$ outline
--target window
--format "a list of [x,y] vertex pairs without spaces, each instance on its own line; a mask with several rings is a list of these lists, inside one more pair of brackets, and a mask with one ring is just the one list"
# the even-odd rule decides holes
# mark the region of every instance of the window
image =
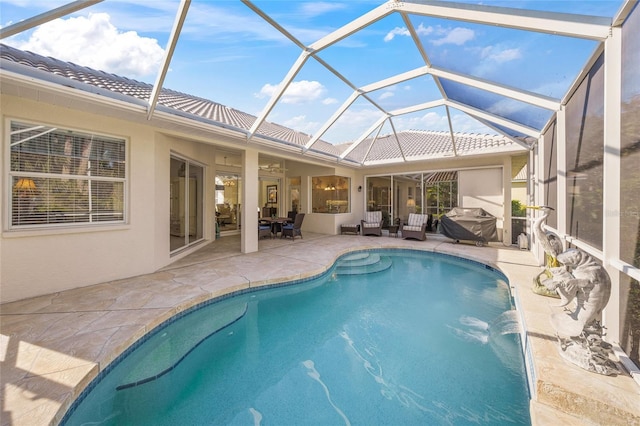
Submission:
[[350,188],[350,178],[332,175],[330,176],[321,176],[312,178],[312,212],[317,213],[325,213],[334,214],[350,212],[349,196]]
[[10,156],[9,179],[11,186],[10,211],[10,229],[16,229],[76,225],[115,223],[125,223],[126,151],[126,141],[122,139],[41,125],[12,121],[10,127]]

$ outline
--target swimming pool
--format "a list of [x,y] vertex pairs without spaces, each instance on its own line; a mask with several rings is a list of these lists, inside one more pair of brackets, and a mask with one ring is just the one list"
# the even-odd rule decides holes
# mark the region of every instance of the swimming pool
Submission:
[[515,311],[505,278],[498,272],[480,264],[443,255],[405,250],[375,250],[354,253],[341,257],[332,269],[316,279],[226,297],[180,316],[154,331],[100,375],[66,415],[63,424],[318,424],[530,424],[529,397]]

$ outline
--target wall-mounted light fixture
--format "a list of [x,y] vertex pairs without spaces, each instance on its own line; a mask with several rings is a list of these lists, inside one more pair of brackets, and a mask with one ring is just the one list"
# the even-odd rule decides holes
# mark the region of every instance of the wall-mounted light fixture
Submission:
[[358,192],[361,192],[362,190],[362,186],[358,186]]

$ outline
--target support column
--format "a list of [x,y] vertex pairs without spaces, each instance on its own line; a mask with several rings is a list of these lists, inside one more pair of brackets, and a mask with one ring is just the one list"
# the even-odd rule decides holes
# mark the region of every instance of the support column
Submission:
[[566,116],[566,105],[562,105],[560,110],[557,113],[557,155],[556,159],[557,175],[557,207],[556,211],[557,219],[557,230],[561,237],[567,236],[567,163]]
[[508,157],[503,160],[503,198],[504,202],[503,211],[503,226],[502,241],[504,246],[510,246],[512,239],[512,219],[511,215],[512,193],[512,161],[511,157]]
[[242,204],[241,233],[241,252],[245,253],[258,252],[258,227],[257,223],[258,217],[258,151],[248,147],[243,154],[243,180],[242,185],[243,189]]
[[605,337],[607,341],[619,343],[621,339],[620,278],[620,272],[610,264],[620,259],[620,189],[621,121],[621,88],[622,68],[621,64],[622,52],[622,27],[612,27],[611,35],[605,42],[604,81],[604,142],[603,193],[603,260],[603,265],[607,271],[612,281],[612,289],[609,303],[603,312],[603,323],[607,329],[607,333]]
[[[535,147],[530,154],[530,163],[533,169],[528,176],[528,183],[531,189],[530,200],[530,205],[542,205],[546,203],[544,197],[545,191],[544,180],[546,175],[544,162],[545,154],[544,135],[541,134]],[[543,249],[532,229],[532,224],[535,220],[538,213],[528,210],[528,231],[530,236],[531,246],[531,250],[540,266],[543,266],[545,262],[545,254]]]

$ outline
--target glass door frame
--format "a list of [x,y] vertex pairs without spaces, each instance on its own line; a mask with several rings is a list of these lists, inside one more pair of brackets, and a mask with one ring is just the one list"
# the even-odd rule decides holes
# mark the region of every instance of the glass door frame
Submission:
[[200,242],[204,239],[204,210],[205,178],[206,166],[202,164],[172,152],[170,156],[169,191],[170,204],[169,209],[169,243],[170,255],[177,253],[188,247]]

